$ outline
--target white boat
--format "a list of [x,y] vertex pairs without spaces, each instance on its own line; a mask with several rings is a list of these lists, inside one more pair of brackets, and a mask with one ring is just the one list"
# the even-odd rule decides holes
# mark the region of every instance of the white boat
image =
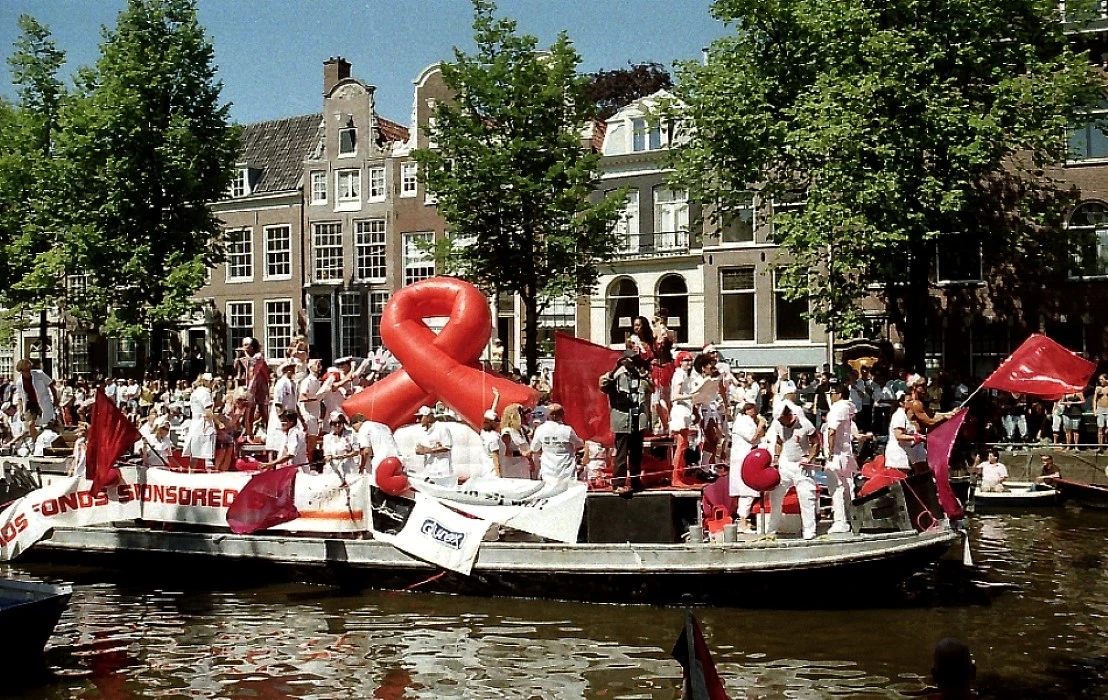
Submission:
[[1058,491],[1052,486],[1037,482],[1015,481],[1005,481],[999,490],[986,491],[974,488],[971,497],[971,501],[976,512],[998,509],[1022,509],[1040,507],[1051,507],[1059,505],[1061,501]]

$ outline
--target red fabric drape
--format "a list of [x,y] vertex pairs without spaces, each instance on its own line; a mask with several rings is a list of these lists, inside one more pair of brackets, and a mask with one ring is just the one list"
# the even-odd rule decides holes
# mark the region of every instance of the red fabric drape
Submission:
[[672,656],[682,664],[684,679],[683,700],[728,700],[723,684],[716,670],[715,665],[696,618],[690,610],[686,610],[686,622],[672,652]]
[[599,377],[613,368],[622,351],[607,348],[562,332],[555,332],[555,368],[551,398],[565,407],[565,420],[583,440],[592,440],[610,446],[615,442],[611,430],[608,397],[599,389]]
[[95,494],[119,481],[119,470],[115,465],[119,458],[138,441],[143,438],[135,426],[106,395],[102,389],[97,389],[88,434],[88,446],[86,454],[86,478],[92,481],[92,493]]
[[230,528],[235,534],[248,534],[296,519],[300,514],[295,505],[294,494],[295,480],[299,467],[286,467],[281,469],[259,472],[245,485],[227,511],[227,521]]
[[955,440],[968,412],[960,411],[956,416],[930,431],[927,436],[928,463],[933,472],[937,487],[939,503],[950,519],[960,519],[964,517],[963,508],[954,493],[950,481],[949,463]]
[[1057,399],[1065,394],[1084,391],[1096,367],[1095,363],[1081,357],[1042,334],[1033,334],[986,379],[982,387]]

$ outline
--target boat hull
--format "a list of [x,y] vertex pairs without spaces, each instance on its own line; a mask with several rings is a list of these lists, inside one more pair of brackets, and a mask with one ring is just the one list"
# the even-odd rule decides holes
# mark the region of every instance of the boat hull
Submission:
[[1101,485],[1076,482],[1058,478],[1052,481],[1063,499],[1073,502],[1083,507],[1102,510],[1108,510],[1108,487]]
[[1048,486],[1038,485],[1031,482],[1006,482],[1007,490],[998,492],[993,492],[974,490],[972,497],[975,512],[988,512],[1017,509],[1022,510],[1041,507],[1055,507],[1061,504],[1061,499],[1057,490]]
[[521,542],[491,542],[483,545],[470,577],[446,572],[375,540],[277,536],[240,536],[222,533],[169,532],[127,527],[56,528],[52,536],[24,555],[29,559],[91,563],[101,566],[108,560],[133,572],[138,561],[146,571],[191,572],[211,582],[209,564],[218,567],[220,580],[227,580],[227,568],[237,565],[269,581],[276,577],[333,583],[354,588],[406,589],[490,596],[513,596],[614,603],[709,604],[752,607],[787,601],[792,593],[803,591],[809,604],[826,605],[817,592],[829,586],[852,585],[864,579],[867,588],[898,583],[941,557],[961,537],[950,530],[875,534],[814,541],[787,540],[708,544],[568,544]]
[[69,587],[5,579],[0,579],[0,629],[6,632],[0,635],[0,665],[11,669],[24,664],[40,662],[44,648],[68,605],[72,592]]

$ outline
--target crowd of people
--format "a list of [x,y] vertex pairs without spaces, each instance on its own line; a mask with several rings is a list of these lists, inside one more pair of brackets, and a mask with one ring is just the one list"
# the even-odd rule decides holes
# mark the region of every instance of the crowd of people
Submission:
[[[769,373],[734,370],[711,343],[698,352],[679,350],[662,310],[651,320],[637,316],[616,365],[598,377],[598,386],[608,396],[614,447],[580,439],[566,422],[563,407],[549,403],[553,377],[548,367],[526,381],[540,396],[538,407],[490,405],[480,431],[481,471],[497,476],[554,480],[579,478],[628,497],[641,488],[644,445],[668,444],[668,483],[674,488],[700,488],[704,479],[726,473],[741,529],[759,492],[743,482],[741,464],[758,447],[768,450],[782,482],[770,495],[774,506],[768,529],[774,532],[786,489],[797,489],[805,537],[815,536],[816,476],[832,497],[833,531],[847,531],[846,512],[859,462],[882,453],[887,467],[919,472],[927,470],[926,433],[952,416],[978,392],[954,373],[940,372],[929,378],[900,369],[847,363],[794,377],[783,367]],[[331,468],[343,474],[368,471],[399,451],[388,427],[341,411],[344,400],[372,385],[396,366],[384,352],[362,361],[343,356],[327,367],[311,356],[305,337],[294,337],[282,361],[272,368],[256,339],[244,338],[227,377],[204,372],[199,351],[189,363],[163,362],[151,378],[57,382],[22,359],[12,380],[0,379],[0,448],[40,456],[61,445],[62,426],[73,426],[74,467],[79,469],[97,388],[141,428],[135,455],[150,467],[171,465],[176,448],[189,466],[219,471],[234,469],[244,457],[256,456],[256,468],[294,466],[306,471]],[[1052,440],[1064,448],[1078,449],[1081,416],[1091,401],[1101,446],[1108,440],[1108,375],[1101,375],[1089,394],[1072,394],[1051,402],[981,391],[961,432],[971,444]],[[441,404],[412,417],[420,426],[415,453],[423,462],[422,476],[439,482],[457,483],[450,461],[452,436],[443,423],[459,419]],[[983,452],[973,462],[994,477],[997,470]]]

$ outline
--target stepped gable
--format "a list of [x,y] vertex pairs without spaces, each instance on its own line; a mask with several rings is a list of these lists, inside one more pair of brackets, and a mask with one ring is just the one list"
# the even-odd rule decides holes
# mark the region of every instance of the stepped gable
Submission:
[[295,190],[300,187],[304,162],[315,149],[320,137],[320,126],[323,114],[318,113],[249,124],[244,127],[242,137],[243,155],[241,159],[247,166],[259,172],[251,190],[253,194]]

